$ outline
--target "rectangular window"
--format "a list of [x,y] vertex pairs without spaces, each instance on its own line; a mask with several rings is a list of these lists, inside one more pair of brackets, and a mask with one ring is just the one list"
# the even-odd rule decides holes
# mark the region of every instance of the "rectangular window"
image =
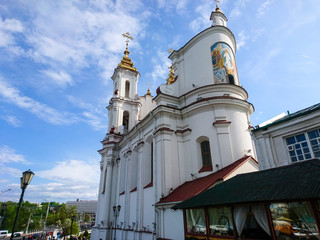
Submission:
[[204,209],[188,209],[187,208],[186,213],[187,232],[187,233],[200,234],[206,234],[206,227],[205,214]]
[[218,208],[208,208],[209,220],[210,235],[229,236],[234,236],[233,229],[232,219],[231,214],[231,209],[227,207],[222,207]]
[[274,229],[275,231],[276,239],[305,239],[316,240],[320,239],[319,234],[311,207],[309,202],[291,202],[287,203],[278,203],[270,204],[270,208],[273,224]]
[[299,161],[309,159],[316,157],[320,158],[320,130],[316,129],[311,131],[287,138],[286,139],[289,154],[292,162],[296,162]]
[[202,142],[201,143],[201,150],[203,166],[210,166],[212,165],[211,161],[211,157],[209,141],[204,141]]

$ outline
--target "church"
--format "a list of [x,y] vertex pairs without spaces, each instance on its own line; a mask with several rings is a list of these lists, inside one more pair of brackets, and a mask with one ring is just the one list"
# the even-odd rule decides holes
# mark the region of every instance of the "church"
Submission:
[[[139,73],[129,56],[128,40],[122,61],[116,67],[112,76],[113,84],[113,95],[108,104],[108,128],[106,136],[101,142],[100,180],[96,221],[91,234],[92,240],[130,239],[184,239],[184,219],[182,210],[172,210],[172,206],[198,194],[209,188],[238,174],[257,171],[259,166],[255,158],[255,150],[251,135],[250,117],[254,110],[253,105],[247,101],[248,93],[240,84],[235,57],[236,43],[234,35],[226,26],[227,18],[217,7],[211,14],[212,26],[197,34],[178,50],[173,50],[169,57],[173,61],[166,82],[157,88],[156,96],[152,96],[149,90],[144,96],[138,96],[137,91]],[[124,37],[131,38],[128,33]]]

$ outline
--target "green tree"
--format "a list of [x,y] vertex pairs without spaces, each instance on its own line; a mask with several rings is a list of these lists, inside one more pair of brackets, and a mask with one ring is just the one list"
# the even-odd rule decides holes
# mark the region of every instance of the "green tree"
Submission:
[[[57,225],[61,227],[63,230],[64,235],[77,234],[78,234],[79,230],[79,225],[77,219],[77,210],[76,206],[67,206],[64,204],[62,204],[59,210],[58,215]],[[71,230],[72,228],[72,233],[71,234]]]

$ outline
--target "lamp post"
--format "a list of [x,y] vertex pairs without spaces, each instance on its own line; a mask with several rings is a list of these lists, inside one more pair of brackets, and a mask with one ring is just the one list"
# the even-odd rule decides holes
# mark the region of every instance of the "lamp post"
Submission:
[[20,178],[21,182],[21,187],[22,191],[21,194],[17,211],[11,235],[10,240],[12,240],[14,236],[15,227],[16,225],[19,213],[25,190],[30,183],[34,175],[34,174],[30,169],[27,171],[23,172],[23,176]]
[[2,203],[1,208],[0,224],[0,228],[1,226],[1,224],[3,219],[3,215],[5,210],[7,206],[7,204],[6,203]]
[[120,213],[121,207],[120,205],[116,206],[113,206],[113,210],[115,221],[114,227],[115,231],[114,236],[114,240],[116,240],[116,234],[117,228],[116,230],[117,226],[117,219]]

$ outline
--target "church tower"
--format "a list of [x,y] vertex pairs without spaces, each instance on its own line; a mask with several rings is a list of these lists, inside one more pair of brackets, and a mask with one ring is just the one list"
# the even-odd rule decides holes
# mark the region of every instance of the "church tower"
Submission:
[[108,132],[112,131],[116,133],[126,134],[138,121],[138,112],[139,102],[137,92],[137,87],[138,79],[140,75],[136,68],[134,67],[133,63],[129,57],[129,52],[128,47],[129,39],[132,40],[132,38],[129,33],[124,33],[123,37],[127,38],[126,43],[126,47],[123,58],[116,68],[112,77],[113,83],[113,96],[111,99],[107,108],[109,113],[108,118]]

